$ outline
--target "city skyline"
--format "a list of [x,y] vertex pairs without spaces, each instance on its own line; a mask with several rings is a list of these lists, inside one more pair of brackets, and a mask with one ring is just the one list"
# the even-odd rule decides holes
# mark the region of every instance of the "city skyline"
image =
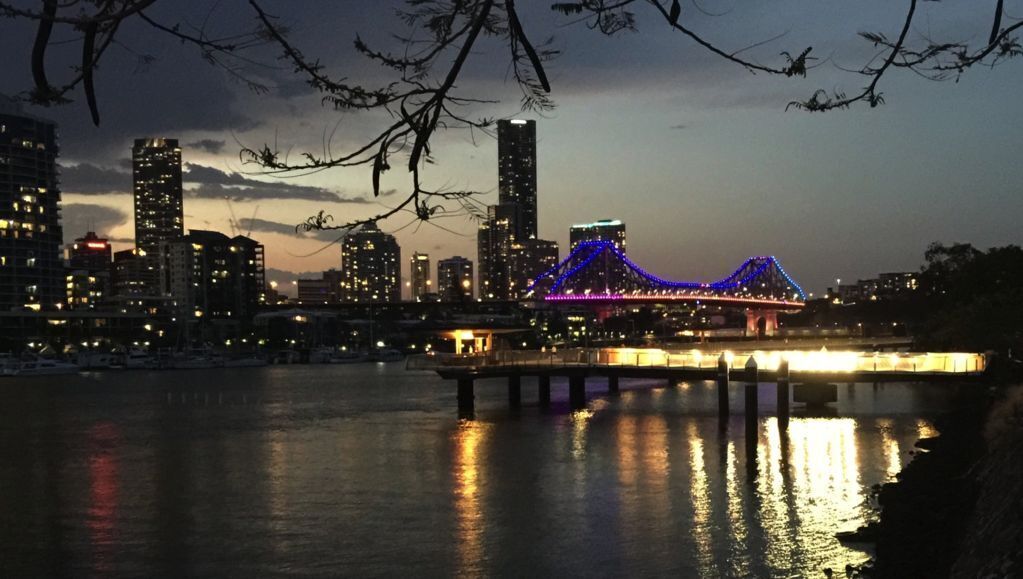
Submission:
[[[784,111],[785,103],[829,82],[836,73],[829,65],[805,82],[765,81],[700,56],[683,67],[661,53],[641,63],[630,56],[655,46],[686,54],[694,50],[650,25],[637,34],[611,41],[574,28],[557,30],[567,54],[550,64],[559,108],[545,117],[520,115],[538,121],[540,237],[567,246],[569,225],[612,216],[632,224],[630,254],[662,276],[679,279],[717,279],[730,264],[754,254],[776,254],[810,291],[821,293],[837,279],[869,278],[879,271],[916,271],[930,241],[969,241],[981,247],[1020,242],[1012,217],[1023,210],[1016,186],[1022,170],[1011,160],[1022,139],[1013,130],[1023,113],[1012,101],[1019,63],[1010,62],[992,74],[976,70],[957,84],[934,84],[904,76],[888,80],[884,107],[810,115]],[[100,129],[90,127],[83,103],[28,112],[57,121],[62,141],[65,243],[94,228],[122,250],[131,244],[130,173],[125,165],[132,138],[175,137],[183,144],[186,196],[185,228],[230,230],[233,210],[241,230],[267,243],[269,268],[298,273],[322,271],[339,265],[335,248],[304,258],[341,234],[295,236],[293,226],[320,208],[340,216],[363,216],[382,207],[365,199],[370,186],[366,171],[339,171],[282,181],[248,173],[237,157],[238,142],[251,145],[274,139],[302,144],[337,122],[299,82],[274,72],[275,93],[262,100],[224,82],[220,72],[195,66],[189,58],[171,59],[173,43],[160,40],[152,50],[159,56],[139,80],[139,99],[109,91],[102,96],[109,113]],[[483,190],[482,203],[497,202],[497,141],[484,137],[474,146],[462,135],[440,134],[437,146],[440,164],[427,173],[432,183]],[[396,231],[400,246],[438,256],[475,255],[475,222],[459,218]],[[338,37],[353,37],[388,8],[382,3],[341,24],[328,7],[320,22],[300,13],[292,15],[309,52]],[[518,116],[513,86],[481,82],[486,73],[476,66],[466,79],[480,82],[478,93],[503,97],[502,102],[479,112],[506,117]],[[146,82],[166,75],[171,92],[154,115]],[[14,94],[28,85],[27,70],[18,69],[0,82],[0,92]],[[363,134],[376,120],[346,116],[343,134]],[[5,51],[23,53],[26,30],[14,30],[2,42]],[[815,13],[823,32],[846,34],[839,17]],[[129,81],[128,71],[112,65],[101,72],[106,82]],[[381,74],[353,56],[341,63],[371,77]],[[850,40],[838,54],[850,60],[866,48]],[[410,219],[402,218],[380,224],[392,233]],[[776,20],[795,8],[784,2],[774,10]],[[381,184],[384,191],[400,186],[398,176]],[[723,40],[737,42],[738,32],[722,30]],[[989,123],[992,109],[1005,116],[1000,123]],[[594,70],[613,70],[609,78],[597,80]],[[839,86],[852,89],[857,81],[844,78]],[[395,196],[386,194],[377,200],[386,206]],[[963,28],[973,20],[961,14]],[[196,82],[172,83],[187,76]],[[943,133],[954,128],[955,140]]]

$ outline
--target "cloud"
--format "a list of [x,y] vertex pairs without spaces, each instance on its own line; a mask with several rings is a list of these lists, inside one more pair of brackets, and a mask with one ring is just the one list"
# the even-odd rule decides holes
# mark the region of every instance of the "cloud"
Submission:
[[81,163],[74,165],[60,166],[62,192],[68,194],[93,195],[116,194],[129,194],[132,189],[132,174],[115,169],[102,167],[88,163]]
[[243,231],[247,231],[279,234],[294,237],[305,238],[312,238],[327,241],[335,241],[345,233],[339,230],[318,230],[306,232],[300,229],[296,231],[296,225],[260,219],[242,218],[239,222],[239,229]]
[[683,130],[689,128],[689,125],[680,123],[669,127],[672,130]]
[[321,187],[299,185],[281,180],[270,182],[256,180],[237,173],[229,173],[212,167],[191,163],[185,163],[186,172],[183,176],[184,182],[199,185],[187,191],[192,197],[213,199],[228,198],[239,201],[277,199],[304,200],[320,202],[364,204],[371,203],[371,199],[363,196],[355,197],[345,196]]
[[226,140],[206,139],[200,139],[200,140],[185,144],[185,147],[190,148],[199,149],[215,155],[221,153],[226,145]]
[[116,208],[102,205],[87,203],[64,203],[62,210],[62,221],[65,240],[71,240],[81,237],[88,231],[93,231],[102,236],[108,234],[110,230],[124,224],[128,221],[128,213]]

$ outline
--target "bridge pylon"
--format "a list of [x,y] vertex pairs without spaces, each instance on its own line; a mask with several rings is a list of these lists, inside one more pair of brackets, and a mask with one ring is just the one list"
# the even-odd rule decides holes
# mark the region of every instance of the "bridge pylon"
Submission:
[[747,321],[745,333],[747,337],[763,338],[776,336],[778,332],[778,311],[774,309],[756,309],[750,308],[745,311]]

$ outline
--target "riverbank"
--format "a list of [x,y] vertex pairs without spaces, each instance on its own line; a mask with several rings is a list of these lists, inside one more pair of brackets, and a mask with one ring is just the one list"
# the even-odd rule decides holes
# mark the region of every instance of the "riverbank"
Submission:
[[919,440],[915,459],[898,475],[897,482],[881,485],[876,498],[881,508],[880,520],[860,533],[876,540],[876,559],[868,576],[905,578],[976,577],[1023,577],[1023,446],[1023,388],[963,393],[956,411],[939,419],[935,424],[941,433],[939,437]]

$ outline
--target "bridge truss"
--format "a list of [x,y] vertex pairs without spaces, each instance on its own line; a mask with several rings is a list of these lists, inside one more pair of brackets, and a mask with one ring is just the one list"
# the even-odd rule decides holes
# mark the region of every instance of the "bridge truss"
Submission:
[[784,309],[799,308],[805,304],[806,295],[802,288],[787,274],[774,256],[750,257],[730,275],[720,280],[708,283],[666,280],[648,272],[632,261],[611,241],[581,242],[564,261],[539,276],[527,290],[527,298],[555,302],[603,302],[607,303],[628,302],[694,302],[745,307]]

